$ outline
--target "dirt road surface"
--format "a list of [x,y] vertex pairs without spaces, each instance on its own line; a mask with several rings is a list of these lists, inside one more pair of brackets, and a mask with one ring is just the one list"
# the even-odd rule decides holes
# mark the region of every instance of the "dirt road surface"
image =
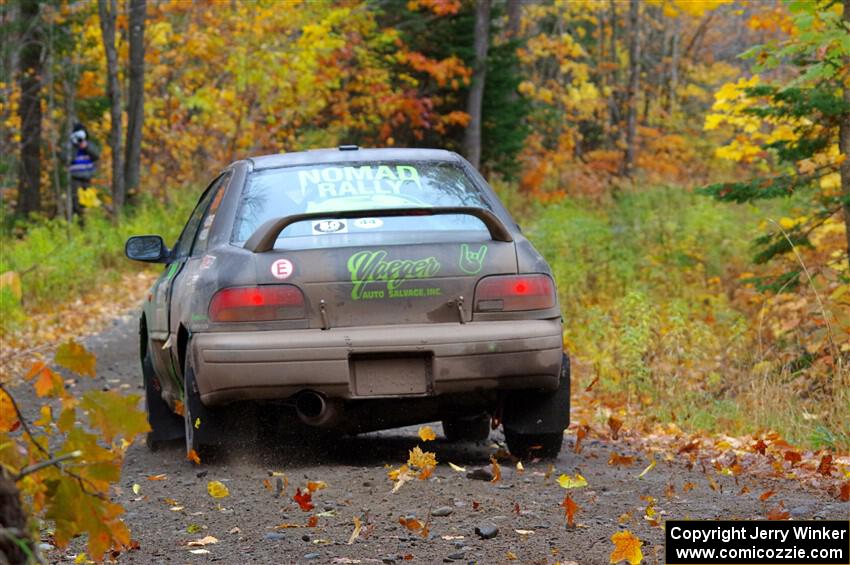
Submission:
[[[448,461],[469,470],[490,467],[489,458],[504,440],[497,431],[483,444],[451,444],[442,439],[439,424],[433,425],[439,439],[423,445],[414,427],[345,438],[317,445],[292,437],[280,445],[260,444],[248,439],[198,467],[187,461],[180,443],[152,453],[141,443],[129,449],[116,498],[127,509],[126,520],[140,548],[118,556],[120,563],[486,563],[553,563],[606,564],[613,547],[611,535],[626,528],[643,540],[645,563],[663,563],[663,530],[644,517],[651,496],[660,518],[724,519],[765,517],[780,501],[793,518],[849,519],[850,506],[792,481],[775,481],[744,476],[732,477],[711,473],[711,481],[700,464],[689,466],[686,456],[661,461],[641,479],[636,478],[649,462],[646,455],[614,440],[585,440],[581,453],[574,453],[575,433],[569,431],[561,455],[553,462],[525,463],[521,473],[512,461],[502,461],[502,481],[473,480],[449,467]],[[135,317],[124,316],[85,343],[98,357],[98,378],[79,380],[78,389],[93,386],[141,394]],[[435,452],[439,465],[429,480],[408,482],[395,494],[386,471],[403,464],[416,444]],[[559,475],[579,472],[587,479],[588,487],[569,491],[580,508],[576,516],[577,528],[567,529],[562,505],[566,492],[556,482]],[[297,486],[303,489],[308,481],[324,481],[328,487],[313,493],[314,511],[303,512],[292,498]],[[82,541],[65,550],[53,549],[46,553],[51,562],[69,563],[84,547]],[[428,525],[427,537],[406,529],[398,519],[413,517]],[[221,481],[231,492],[227,498],[213,499],[207,492],[208,481]],[[612,452],[636,457],[635,464],[615,468],[606,464]],[[476,534],[476,527],[497,527],[496,536],[485,540]],[[199,548],[186,545],[210,535],[219,541]],[[356,516],[363,522],[361,533],[349,544]],[[764,503],[759,496],[770,489],[777,493]],[[306,527],[311,516],[317,516],[316,527]]]

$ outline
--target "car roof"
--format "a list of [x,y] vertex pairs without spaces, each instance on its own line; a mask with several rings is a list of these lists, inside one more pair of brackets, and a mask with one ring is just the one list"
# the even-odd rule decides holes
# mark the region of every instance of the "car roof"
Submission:
[[340,148],[319,149],[301,152],[286,153],[252,157],[246,159],[254,170],[268,169],[291,166],[329,163],[343,163],[397,161],[411,162],[416,161],[442,161],[458,163],[462,163],[462,158],[456,153],[440,149],[382,148],[370,149],[350,148],[345,145]]

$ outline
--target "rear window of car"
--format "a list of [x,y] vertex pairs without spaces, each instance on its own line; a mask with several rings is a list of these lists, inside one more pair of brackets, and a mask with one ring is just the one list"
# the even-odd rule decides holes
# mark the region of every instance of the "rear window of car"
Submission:
[[271,219],[303,213],[363,210],[363,217],[336,221],[319,219],[297,223],[287,227],[278,239],[294,238],[311,239],[297,242],[302,246],[310,247],[331,244],[340,245],[339,237],[354,238],[359,234],[373,236],[394,232],[398,235],[470,230],[487,232],[480,219],[464,215],[416,216],[369,218],[368,210],[395,208],[461,206],[491,208],[480,191],[460,166],[444,162],[357,162],[342,164],[323,164],[262,170],[251,174],[244,189],[237,214],[232,240],[238,243],[246,241],[259,226]]

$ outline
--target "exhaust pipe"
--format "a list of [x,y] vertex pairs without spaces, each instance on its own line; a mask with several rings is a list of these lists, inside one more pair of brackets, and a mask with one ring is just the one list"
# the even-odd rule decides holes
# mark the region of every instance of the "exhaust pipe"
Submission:
[[327,399],[322,395],[314,391],[305,391],[297,395],[295,402],[296,411],[298,416],[302,422],[310,426],[327,428],[332,427],[338,423],[342,414],[342,406],[340,401],[333,399]]

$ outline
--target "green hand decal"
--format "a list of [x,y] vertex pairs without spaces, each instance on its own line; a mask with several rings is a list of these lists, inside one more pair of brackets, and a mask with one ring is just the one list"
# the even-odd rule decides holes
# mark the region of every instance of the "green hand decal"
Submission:
[[467,244],[462,244],[460,253],[459,266],[464,273],[471,275],[475,275],[481,272],[484,260],[488,250],[487,245],[482,245],[477,252],[472,252]]

